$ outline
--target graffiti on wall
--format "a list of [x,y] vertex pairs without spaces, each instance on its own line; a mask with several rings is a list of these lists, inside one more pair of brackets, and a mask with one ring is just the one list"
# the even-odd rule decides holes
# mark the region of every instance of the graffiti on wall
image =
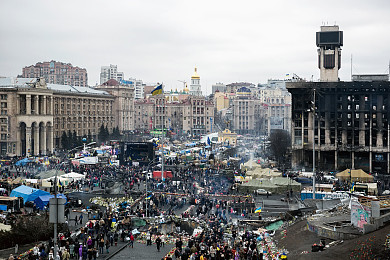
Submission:
[[362,231],[365,224],[366,224],[370,223],[371,211],[371,209],[361,204],[357,201],[353,200],[351,203],[351,223],[356,227]]

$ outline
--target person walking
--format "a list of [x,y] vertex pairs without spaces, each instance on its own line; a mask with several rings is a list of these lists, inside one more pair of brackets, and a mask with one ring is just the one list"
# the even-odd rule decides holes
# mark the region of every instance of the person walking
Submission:
[[106,239],[105,246],[106,244],[106,251],[107,255],[109,252],[110,244],[111,244],[109,240],[110,239]]
[[161,240],[162,239],[158,236],[155,241],[156,243],[157,248],[158,252],[160,252]]
[[80,224],[83,224],[83,213],[81,213],[79,218]]
[[102,237],[99,242],[99,253],[102,254],[103,254],[104,244],[104,238]]
[[131,244],[132,249],[133,248],[134,242],[134,237],[132,233],[130,233],[130,243],[129,248]]

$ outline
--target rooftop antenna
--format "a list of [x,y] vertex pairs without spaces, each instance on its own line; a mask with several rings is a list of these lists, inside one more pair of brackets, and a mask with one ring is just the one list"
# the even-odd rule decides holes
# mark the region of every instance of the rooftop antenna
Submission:
[[352,53],[351,55],[351,66],[350,70],[351,82],[352,80],[352,70],[353,62]]

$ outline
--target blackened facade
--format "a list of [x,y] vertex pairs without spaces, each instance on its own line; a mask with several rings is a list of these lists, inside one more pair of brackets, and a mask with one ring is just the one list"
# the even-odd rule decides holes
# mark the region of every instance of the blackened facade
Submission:
[[[297,82],[287,83],[287,89],[292,95],[292,163],[294,168],[311,168],[313,151],[313,132],[315,136],[315,146],[316,166],[317,170],[342,170],[348,168],[362,169],[368,172],[389,173],[390,163],[389,123],[390,111],[390,81],[353,81],[351,82]],[[313,131],[313,96],[315,96],[315,130]]]

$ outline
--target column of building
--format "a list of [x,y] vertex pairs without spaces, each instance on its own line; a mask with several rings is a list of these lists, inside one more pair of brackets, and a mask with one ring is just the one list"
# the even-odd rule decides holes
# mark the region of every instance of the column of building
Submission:
[[[43,125],[39,127],[39,119],[32,125],[27,125],[27,121],[26,124],[26,139],[26,154],[31,155],[46,154],[46,150],[52,151],[52,147],[47,147],[47,141],[48,137],[46,133],[47,133],[47,122]],[[53,100],[51,96],[25,94],[25,114],[28,116],[35,116],[52,114]],[[16,151],[17,155],[22,153],[22,148],[21,144],[22,136],[21,134],[22,130],[19,124],[16,134],[16,143],[17,141]],[[20,114],[24,112],[21,106],[21,95],[17,95],[17,105],[16,103],[17,114]],[[32,138],[34,141],[34,147],[32,147]]]

